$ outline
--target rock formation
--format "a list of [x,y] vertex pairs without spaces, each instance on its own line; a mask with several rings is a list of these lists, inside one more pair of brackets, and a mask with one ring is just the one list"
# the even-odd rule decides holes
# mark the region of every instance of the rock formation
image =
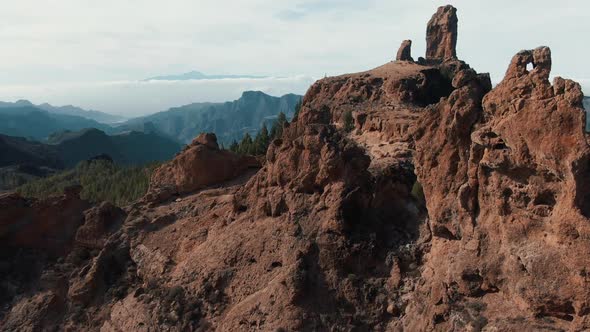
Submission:
[[448,5],[439,8],[428,23],[427,27],[426,44],[426,60],[444,60],[456,58],[456,49],[458,29],[458,19],[456,13],[456,9],[452,6]]
[[396,58],[397,61],[413,61],[413,59],[411,56],[411,49],[412,41],[410,40],[404,40],[401,45],[397,53]]
[[58,255],[66,253],[70,250],[77,229],[84,221],[83,211],[91,205],[79,197],[81,188],[77,186],[64,189],[64,196],[51,198],[41,201],[24,198],[15,193],[0,194],[0,242],[3,247],[23,248],[45,250],[50,253]]
[[207,186],[220,183],[236,177],[243,173],[250,168],[260,167],[255,158],[239,156],[229,151],[219,149],[216,136],[213,134],[201,134],[198,137],[170,162],[165,164],[157,169],[152,176],[149,195],[166,190],[173,193],[186,193],[201,189]]
[[[493,90],[488,74],[480,74],[455,57],[456,27],[455,8],[442,6],[429,24],[429,56],[422,62],[395,61],[366,72],[322,79],[309,88],[296,120],[284,128],[282,137],[272,142],[259,169],[246,172],[250,159],[219,150],[214,136],[202,134],[176,158],[156,171],[146,198],[122,210],[104,203],[87,211],[69,254],[57,260],[38,260],[26,252],[1,257],[12,272],[0,286],[0,325],[5,330],[204,331],[358,331],[580,331],[590,329],[590,287],[587,281],[590,258],[590,174],[590,155],[580,85],[558,77],[550,84],[551,52],[546,46],[516,54],[503,80]],[[7,221],[21,214],[27,200],[11,195],[2,197]],[[349,134],[343,130],[344,115],[351,112],[355,127]],[[37,263],[25,265],[35,271],[24,270],[17,260]],[[0,230],[6,234],[8,229],[2,221]],[[171,194],[183,194],[171,202]]]

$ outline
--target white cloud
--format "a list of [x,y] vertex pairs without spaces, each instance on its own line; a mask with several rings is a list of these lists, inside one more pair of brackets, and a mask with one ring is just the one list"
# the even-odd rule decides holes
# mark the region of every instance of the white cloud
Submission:
[[[21,0],[4,2],[0,15],[0,36],[3,46],[0,56],[0,84],[43,85],[52,91],[65,82],[132,81],[149,77],[197,70],[209,74],[242,74],[272,76],[288,76],[303,75],[318,77],[365,70],[381,65],[394,57],[400,42],[405,39],[413,39],[413,54],[415,58],[424,53],[426,24],[436,7],[450,2],[458,8],[459,22],[458,55],[480,72],[490,72],[494,81],[501,79],[512,56],[520,50],[545,45],[552,47],[554,59],[554,72],[567,77],[590,77],[590,68],[587,64],[590,44],[583,41],[583,33],[590,30],[590,3],[586,0],[569,0],[558,2],[550,0],[526,1],[422,0],[412,1],[366,0],[103,0]],[[28,99],[39,99],[44,95],[28,95]],[[65,103],[75,103],[75,96]],[[105,97],[98,92],[94,99]]]

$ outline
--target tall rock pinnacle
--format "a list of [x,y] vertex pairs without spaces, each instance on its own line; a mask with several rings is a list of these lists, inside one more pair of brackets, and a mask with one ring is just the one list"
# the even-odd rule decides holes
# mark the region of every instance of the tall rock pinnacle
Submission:
[[443,60],[452,58],[456,58],[457,29],[458,21],[456,13],[456,8],[450,5],[439,7],[437,11],[432,17],[428,23],[426,40],[427,44],[426,53],[426,59],[432,59]]
[[413,59],[411,56],[411,49],[412,41],[410,40],[404,40],[401,45],[397,53],[396,60],[399,61],[413,61]]

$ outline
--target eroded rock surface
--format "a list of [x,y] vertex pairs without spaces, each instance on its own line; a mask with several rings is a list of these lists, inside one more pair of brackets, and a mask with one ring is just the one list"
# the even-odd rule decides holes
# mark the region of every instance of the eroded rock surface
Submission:
[[456,58],[456,49],[458,30],[458,18],[456,12],[458,11],[452,6],[449,5],[440,7],[428,23],[426,37],[426,60],[446,60]]
[[[589,262],[586,254],[589,250],[587,209],[589,148],[584,130],[585,119],[580,84],[558,77],[550,84],[551,54],[549,48],[541,47],[534,50],[519,52],[513,59],[504,79],[478,103],[461,102],[465,93],[479,92],[475,85],[455,90],[448,99],[439,103],[435,112],[422,119],[420,133],[416,138],[416,156],[417,174],[424,187],[434,239],[424,267],[422,290],[416,293],[408,312],[430,314],[431,325],[406,319],[406,328],[476,329],[487,328],[501,330],[582,330],[588,328],[587,310],[590,290],[583,277]],[[525,67],[532,62],[534,67],[530,72]]]

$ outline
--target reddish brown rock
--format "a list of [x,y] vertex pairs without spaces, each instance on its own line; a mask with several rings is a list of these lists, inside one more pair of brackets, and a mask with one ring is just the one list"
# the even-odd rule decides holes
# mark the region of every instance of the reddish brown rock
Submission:
[[60,255],[68,252],[71,248],[74,236],[79,226],[83,223],[84,217],[83,213],[91,204],[79,198],[80,187],[70,187],[65,190],[64,196],[58,197],[52,197],[45,200],[26,199],[15,193],[0,194],[0,235],[2,246],[36,249],[43,249],[55,255]]
[[396,60],[399,61],[413,61],[413,59],[411,56],[411,49],[412,41],[410,40],[404,40],[399,48],[396,56]]
[[108,202],[104,202],[97,206],[92,208],[84,212],[85,218],[84,224],[78,228],[75,238],[76,244],[88,248],[95,249],[99,249],[103,248],[109,235],[115,231],[119,227],[126,216],[126,212],[121,209]]
[[458,29],[458,19],[456,13],[457,9],[450,5],[438,7],[437,11],[432,17],[428,23],[427,27],[426,44],[426,60],[439,60],[456,59],[456,49]]
[[[587,312],[590,290],[580,276],[590,261],[585,253],[590,252],[590,245],[583,239],[590,236],[587,199],[588,189],[588,163],[590,152],[584,131],[585,123],[580,84],[556,77],[552,86],[548,80],[551,66],[550,50],[546,46],[530,51],[522,51],[514,57],[503,81],[484,97],[482,104],[461,102],[461,97],[476,87],[456,90],[447,101],[439,103],[437,116],[423,119],[424,131],[417,138],[417,172],[427,198],[431,227],[435,234],[424,268],[422,292],[416,293],[407,312],[429,313],[432,323],[406,320],[408,329],[430,329],[487,328],[501,330],[514,330],[535,326],[535,330],[551,329],[580,330],[588,328]],[[531,62],[535,68],[529,72],[525,67]]]
[[250,168],[260,167],[255,158],[247,156],[239,156],[229,151],[218,149],[217,140],[214,134],[201,134],[177,156],[170,162],[159,167],[154,173],[151,179],[150,188],[151,193],[157,192],[161,188],[172,188],[171,190],[176,193],[185,193],[201,189],[214,184],[218,184],[236,177],[242,174]]

